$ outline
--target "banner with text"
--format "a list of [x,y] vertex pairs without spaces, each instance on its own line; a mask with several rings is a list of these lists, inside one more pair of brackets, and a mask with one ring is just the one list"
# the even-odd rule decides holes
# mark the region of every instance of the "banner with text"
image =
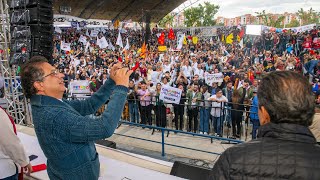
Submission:
[[71,81],[69,86],[70,90],[71,93],[74,94],[78,94],[76,93],[83,94],[90,94],[90,92],[89,81],[85,80],[77,80],[75,81]]
[[182,92],[183,91],[177,88],[174,88],[170,86],[162,86],[159,99],[169,103],[179,104],[180,102]]
[[217,73],[215,74],[206,74],[205,78],[205,82],[209,85],[211,86],[213,82],[223,82],[223,79],[224,77],[222,73]]

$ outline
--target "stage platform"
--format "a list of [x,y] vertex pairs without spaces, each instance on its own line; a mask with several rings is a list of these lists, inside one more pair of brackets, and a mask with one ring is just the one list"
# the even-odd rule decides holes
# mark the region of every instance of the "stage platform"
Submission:
[[[137,179],[142,180],[158,180],[162,180],[164,179],[169,180],[182,179],[168,174],[170,173],[173,163],[168,162],[140,155],[106,147],[96,145],[97,151],[98,151],[101,165],[101,177],[98,179],[119,180],[125,179],[129,180],[133,180]],[[43,153],[40,147],[33,128],[22,126],[17,125],[18,135],[21,141],[25,148],[27,155],[35,154],[39,157],[30,163],[34,165],[46,163],[46,158]],[[42,171],[40,172],[32,173],[31,176],[32,178],[44,180],[49,179],[46,171]]]

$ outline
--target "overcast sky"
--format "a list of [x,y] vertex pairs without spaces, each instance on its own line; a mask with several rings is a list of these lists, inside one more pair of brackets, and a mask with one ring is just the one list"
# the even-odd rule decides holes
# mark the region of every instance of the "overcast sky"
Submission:
[[274,13],[295,12],[301,8],[308,9],[312,8],[319,12],[320,10],[320,0],[199,0],[199,3],[194,4],[194,7],[195,6],[200,3],[207,1],[220,6],[220,8],[218,12],[215,17],[220,16],[230,18],[246,14],[251,14],[255,15],[255,12],[261,12],[262,10],[266,10],[266,12]]

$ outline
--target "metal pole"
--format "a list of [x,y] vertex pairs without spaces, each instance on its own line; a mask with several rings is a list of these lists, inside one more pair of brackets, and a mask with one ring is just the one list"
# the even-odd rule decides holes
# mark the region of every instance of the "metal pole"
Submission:
[[165,150],[164,137],[164,130],[162,127],[161,131],[162,135],[162,142],[161,140],[162,148],[162,157],[165,157]]

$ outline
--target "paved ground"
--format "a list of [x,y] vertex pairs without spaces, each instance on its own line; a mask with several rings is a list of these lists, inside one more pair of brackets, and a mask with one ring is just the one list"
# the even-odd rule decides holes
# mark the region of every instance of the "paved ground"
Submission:
[[[211,167],[217,159],[218,159],[219,155],[202,152],[165,145],[165,157],[161,157],[161,144],[141,140],[117,135],[113,135],[112,137],[107,139],[117,143],[117,148],[123,150],[152,157],[173,162],[179,160],[179,161]],[[170,133],[168,137],[166,132],[165,134],[165,143],[188,147],[189,148],[197,149],[207,151],[214,153],[222,153],[227,148],[233,146],[233,144],[228,144],[228,142],[218,140],[214,140],[211,144],[211,139],[203,137],[198,137],[190,135],[184,134],[179,134]],[[147,128],[143,130],[141,127],[137,127],[125,125],[121,125],[116,131],[117,134],[136,137],[137,138],[141,138],[161,142],[161,132],[156,131],[152,136],[152,130]]]

